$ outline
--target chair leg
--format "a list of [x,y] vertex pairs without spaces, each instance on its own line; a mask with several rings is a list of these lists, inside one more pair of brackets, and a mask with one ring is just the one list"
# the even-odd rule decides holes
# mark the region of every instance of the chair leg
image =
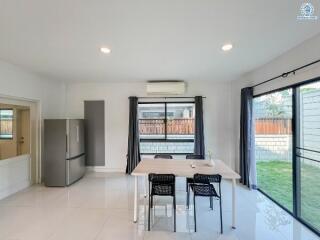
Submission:
[[174,215],[174,232],[176,232],[176,198],[177,197],[173,196],[173,201]]
[[150,219],[151,213],[150,215],[151,209],[151,197],[149,193],[149,197],[148,212],[148,231],[150,231]]
[[222,211],[222,204],[221,197],[219,198],[220,206],[220,220],[221,230],[221,234],[223,234],[223,226]]
[[153,208],[153,195],[151,195],[151,208]]
[[210,197],[210,209],[213,210],[213,197]]
[[188,179],[186,177],[186,193],[188,190]]
[[190,197],[190,186],[188,186],[187,191],[187,209],[189,209]]
[[197,232],[196,217],[196,206],[195,195],[193,196],[194,208],[194,231]]

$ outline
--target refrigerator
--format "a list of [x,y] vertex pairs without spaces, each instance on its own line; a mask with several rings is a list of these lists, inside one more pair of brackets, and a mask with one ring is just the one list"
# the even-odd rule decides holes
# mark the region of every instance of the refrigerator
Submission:
[[44,182],[46,186],[52,186],[57,187],[62,186],[68,186],[75,182],[84,176],[86,168],[85,165],[85,150],[84,127],[84,119],[44,119],[44,126]]

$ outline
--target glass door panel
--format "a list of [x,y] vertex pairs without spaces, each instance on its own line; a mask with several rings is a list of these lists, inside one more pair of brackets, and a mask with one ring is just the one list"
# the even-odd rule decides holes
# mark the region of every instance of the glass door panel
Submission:
[[292,159],[292,123],[293,119],[292,108],[292,89],[289,89],[280,91],[254,98],[255,136],[255,153],[257,176],[257,187],[285,208],[292,212],[293,210],[293,198]]
[[296,151],[297,155],[297,187],[298,197],[297,201],[298,217],[305,221],[314,228],[320,231],[320,82],[304,85],[297,89],[297,147]]

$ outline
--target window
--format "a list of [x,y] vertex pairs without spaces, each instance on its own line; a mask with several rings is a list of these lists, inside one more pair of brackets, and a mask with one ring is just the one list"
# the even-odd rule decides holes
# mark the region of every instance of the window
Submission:
[[139,112],[139,121],[140,145],[141,153],[146,154],[163,153],[180,154],[193,153],[194,149],[194,123],[195,107],[193,102],[183,102],[175,103],[163,102],[161,103],[139,103],[138,114]]
[[11,109],[0,109],[0,139],[13,139],[13,110]]

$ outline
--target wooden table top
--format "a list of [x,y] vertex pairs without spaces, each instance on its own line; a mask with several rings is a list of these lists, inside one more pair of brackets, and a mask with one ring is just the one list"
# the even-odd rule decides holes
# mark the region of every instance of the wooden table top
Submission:
[[[219,174],[225,179],[240,179],[240,175],[234,171],[221,160],[214,160],[214,165],[210,167],[209,160],[200,160],[195,159],[191,160],[167,159],[161,159],[145,158],[141,160],[141,161],[130,175],[137,176],[144,176],[150,173],[165,174],[173,174],[179,177],[193,177],[193,175],[197,173],[204,174]],[[194,168],[191,167],[193,164]]]

